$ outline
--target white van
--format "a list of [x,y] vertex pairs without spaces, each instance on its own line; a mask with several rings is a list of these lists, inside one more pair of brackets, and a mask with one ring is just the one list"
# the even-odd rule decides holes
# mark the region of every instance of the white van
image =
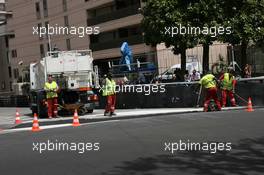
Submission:
[[[172,80],[174,75],[174,73],[177,68],[181,68],[181,64],[175,64],[164,72],[159,75],[155,77],[155,80],[168,81]],[[188,62],[190,63],[186,63],[186,71],[187,69],[190,75],[194,69],[199,72],[201,73],[202,71],[202,65],[198,62]]]

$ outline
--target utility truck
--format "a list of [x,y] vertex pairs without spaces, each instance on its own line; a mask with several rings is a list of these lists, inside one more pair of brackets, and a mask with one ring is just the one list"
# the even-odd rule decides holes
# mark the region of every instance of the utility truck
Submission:
[[98,78],[98,72],[95,66],[95,70],[94,72],[92,52],[91,50],[77,50],[73,51],[56,51],[48,52],[46,57],[45,57],[39,62],[30,64],[30,83],[31,91],[30,95],[31,107],[32,113],[37,113],[41,117],[47,117],[47,108],[46,93],[44,89],[44,86],[48,76],[50,74],[57,83],[59,87],[58,94],[59,111],[59,115],[70,114],[77,108],[79,115],[83,115],[87,113],[92,113],[94,109],[98,103],[98,96],[94,93],[93,89],[98,86],[97,82]]

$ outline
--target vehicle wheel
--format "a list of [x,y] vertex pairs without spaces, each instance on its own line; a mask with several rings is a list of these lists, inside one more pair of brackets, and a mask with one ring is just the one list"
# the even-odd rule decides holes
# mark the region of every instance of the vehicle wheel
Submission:
[[86,111],[84,108],[80,108],[78,112],[78,114],[82,116],[83,115],[85,115]]
[[89,110],[86,111],[89,113],[93,113],[93,109]]

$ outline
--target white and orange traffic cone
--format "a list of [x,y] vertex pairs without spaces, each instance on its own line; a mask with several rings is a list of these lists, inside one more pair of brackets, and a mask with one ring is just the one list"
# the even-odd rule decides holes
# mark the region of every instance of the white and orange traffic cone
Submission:
[[250,98],[249,96],[247,110],[245,111],[249,112],[253,112],[254,110],[252,104],[251,96]]
[[73,123],[72,126],[76,127],[80,126],[80,124],[77,110],[75,110],[73,119]]
[[41,131],[40,127],[39,126],[38,118],[36,113],[34,113],[34,116],[32,128],[32,132],[36,132]]
[[20,118],[20,115],[18,109],[16,109],[16,113],[15,124],[21,124],[22,122]]

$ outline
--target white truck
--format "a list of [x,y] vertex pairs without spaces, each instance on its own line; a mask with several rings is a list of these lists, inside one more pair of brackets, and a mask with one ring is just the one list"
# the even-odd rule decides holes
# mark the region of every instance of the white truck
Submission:
[[96,105],[98,105],[98,96],[92,91],[97,85],[98,74],[94,70],[93,63],[93,59],[91,50],[77,50],[75,51],[58,51],[48,52],[46,57],[39,62],[30,64],[30,81],[31,93],[30,97],[32,113],[38,113],[40,117],[47,117],[47,111],[46,94],[44,90],[44,85],[47,79],[47,75],[52,75],[54,79],[57,83],[59,87],[58,95],[59,107],[59,114],[72,113],[76,108],[81,116],[87,113],[92,113]]

